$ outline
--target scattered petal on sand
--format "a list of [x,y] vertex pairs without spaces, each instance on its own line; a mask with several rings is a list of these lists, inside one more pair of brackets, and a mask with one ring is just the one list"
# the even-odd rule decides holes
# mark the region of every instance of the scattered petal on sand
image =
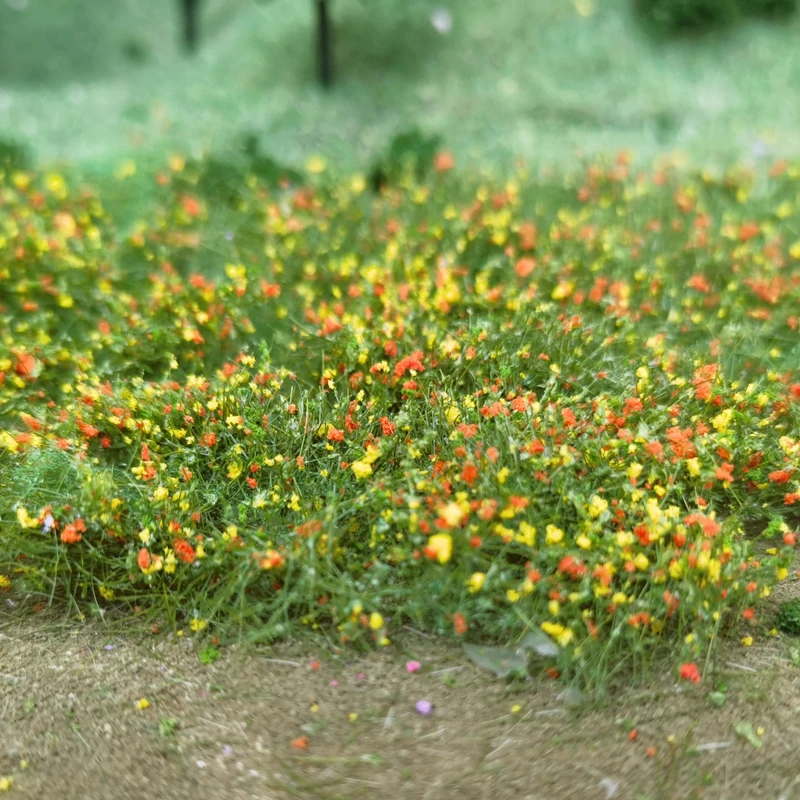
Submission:
[[431,702],[427,700],[420,700],[415,704],[415,708],[418,713],[423,716],[430,716],[433,707]]
[[409,673],[415,673],[421,669],[421,663],[413,660],[406,663],[406,671]]

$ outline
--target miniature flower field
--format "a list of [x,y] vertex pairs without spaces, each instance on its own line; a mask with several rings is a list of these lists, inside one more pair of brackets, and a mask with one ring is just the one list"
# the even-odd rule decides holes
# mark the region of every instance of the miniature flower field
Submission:
[[209,179],[210,163],[173,157],[154,178],[154,198],[138,220],[115,220],[104,208],[104,197],[66,175],[7,168],[0,186],[0,589],[36,604],[59,603],[82,615],[130,614],[159,627],[223,640],[247,630],[270,642],[310,628],[340,644],[387,645],[407,627],[472,643],[516,644],[537,631],[542,671],[588,680],[645,664],[656,651],[668,652],[680,678],[699,682],[718,638],[766,635],[772,626],[761,601],[790,574],[800,507],[800,168],[781,163],[762,173],[690,174],[669,168],[638,171],[624,157],[559,179],[520,171],[503,179],[469,175],[440,153],[430,177],[404,179],[376,191],[365,179],[320,172],[275,182],[251,172],[222,187]]

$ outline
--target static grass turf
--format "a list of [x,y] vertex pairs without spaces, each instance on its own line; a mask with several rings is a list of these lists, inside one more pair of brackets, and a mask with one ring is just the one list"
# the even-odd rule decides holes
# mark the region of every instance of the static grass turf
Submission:
[[437,34],[429,20],[439,2],[418,0],[408,2],[341,0],[335,3],[337,86],[329,94],[319,89],[314,78],[312,6],[299,0],[207,0],[202,11],[200,54],[188,59],[181,50],[176,3],[163,0],[94,4],[73,0],[35,0],[24,6],[16,0],[0,5],[0,136],[25,139],[43,161],[62,160],[106,171],[135,150],[158,161],[167,151],[229,146],[244,129],[256,130],[269,152],[286,161],[301,165],[309,153],[320,151],[345,169],[360,166],[395,134],[417,123],[443,135],[460,160],[509,165],[517,157],[555,166],[572,165],[575,155],[631,149],[646,161],[665,151],[681,151],[694,163],[708,166],[757,156],[766,149],[775,155],[797,153],[800,107],[791,100],[800,81],[800,57],[796,45],[800,22],[748,23],[723,34],[669,43],[653,43],[638,27],[627,1],[515,0],[498,5],[480,0],[461,0],[447,4],[454,21],[449,35]]
[[322,630],[342,642],[388,644],[403,627],[526,648],[490,654],[498,674],[526,672],[531,651],[541,666],[592,685],[647,668],[656,651],[667,648],[685,680],[702,681],[718,638],[742,624],[746,642],[761,631],[761,603],[787,575],[800,505],[798,338],[797,168],[782,162],[759,174],[733,173],[720,180],[670,170],[637,174],[623,158],[559,182],[538,182],[522,171],[505,184],[459,177],[447,152],[436,154],[433,172],[421,182],[409,175],[373,194],[363,176],[331,176],[318,161],[313,176],[276,177],[271,162],[255,157],[240,173],[230,162],[171,159],[156,176],[154,198],[138,223],[120,229],[97,197],[54,172],[7,170],[2,180],[0,412],[0,587],[45,603],[64,600],[81,615],[138,611],[152,623],[202,635],[280,639],[303,629]]

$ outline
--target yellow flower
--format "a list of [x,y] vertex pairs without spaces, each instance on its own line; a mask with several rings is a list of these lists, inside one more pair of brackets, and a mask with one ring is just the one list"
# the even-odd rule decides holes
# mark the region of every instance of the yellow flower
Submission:
[[564,531],[554,525],[551,524],[546,526],[546,542],[549,544],[557,544],[563,541],[564,535]]
[[639,553],[634,559],[634,564],[637,570],[641,571],[645,571],[649,565],[649,561],[647,557],[643,553]]
[[749,647],[753,644],[753,637],[748,635],[748,636],[743,637],[741,640],[742,645]]
[[139,710],[143,710],[147,709],[150,705],[149,699],[144,698],[140,698],[137,703],[137,707]]
[[590,549],[592,545],[591,540],[584,534],[580,534],[576,539],[576,543],[580,548],[585,549]]
[[19,446],[15,439],[7,431],[0,431],[0,447],[8,450],[13,453],[19,449]]
[[454,405],[450,405],[445,412],[445,416],[449,424],[453,424],[459,420],[461,413],[458,407]]
[[430,537],[428,541],[428,546],[435,554],[436,558],[441,564],[445,564],[450,560],[452,553],[452,537],[448,534],[437,534]]
[[503,484],[505,483],[507,479],[510,474],[509,468],[504,467],[497,473],[497,479],[498,483]]
[[516,540],[524,544],[529,547],[533,547],[535,544],[535,539],[537,531],[535,527],[524,521],[519,523],[519,532],[516,537]]
[[589,516],[594,519],[598,518],[601,515],[608,509],[608,502],[604,499],[596,495],[591,498],[591,500],[588,509]]
[[308,158],[305,165],[308,172],[315,174],[322,173],[327,167],[327,162],[321,155],[315,154]]
[[9,776],[4,777],[0,777],[0,792],[6,792],[12,787],[13,783],[13,777]]
[[520,713],[522,709],[522,707],[520,704],[516,704],[511,707],[511,713],[516,715]]
[[464,516],[464,512],[458,503],[452,502],[441,508],[439,515],[447,524],[450,527],[456,527],[462,520]]
[[544,622],[541,626],[542,630],[554,639],[562,647],[566,647],[571,641],[573,637],[573,633],[572,630],[558,623]]
[[36,527],[37,523],[35,519],[29,516],[28,512],[24,507],[20,506],[17,510],[17,516],[19,524],[23,528],[31,528]]
[[365,479],[371,475],[373,471],[372,466],[364,460],[356,461],[351,464],[351,469],[358,480]]
[[520,597],[520,593],[516,590],[510,589],[506,591],[506,597],[510,603],[514,603],[518,601]]
[[241,465],[237,462],[233,462],[228,466],[227,475],[230,480],[234,480],[238,478],[242,473],[243,469]]
[[472,594],[480,591],[484,584],[486,578],[486,574],[482,572],[474,572],[468,581],[469,590]]
[[190,627],[192,631],[197,632],[204,630],[207,626],[207,621],[203,619],[195,617],[191,619],[190,623]]
[[372,612],[369,618],[369,623],[370,627],[374,630],[378,630],[382,628],[384,624],[383,616],[377,612]]
[[726,409],[712,419],[712,424],[715,429],[716,430],[721,433],[726,431],[733,417],[733,413],[731,409]]

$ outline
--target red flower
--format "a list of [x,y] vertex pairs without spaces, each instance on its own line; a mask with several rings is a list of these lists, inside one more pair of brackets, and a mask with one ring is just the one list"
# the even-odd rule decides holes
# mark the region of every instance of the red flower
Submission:
[[184,539],[175,539],[173,543],[173,547],[176,554],[181,560],[188,564],[192,563],[196,558],[196,552],[190,543]]
[[695,683],[699,683],[701,679],[701,676],[697,666],[695,663],[686,663],[680,666],[680,678]]
[[478,470],[474,464],[466,464],[462,472],[462,479],[470,486],[472,486],[479,475]]
[[416,351],[409,356],[404,358],[397,362],[394,369],[394,378],[401,378],[407,371],[412,370],[416,372],[425,372],[425,367],[422,361],[423,355],[422,351]]
[[792,474],[792,470],[781,469],[769,473],[768,477],[770,482],[778,484],[786,484],[790,479]]

